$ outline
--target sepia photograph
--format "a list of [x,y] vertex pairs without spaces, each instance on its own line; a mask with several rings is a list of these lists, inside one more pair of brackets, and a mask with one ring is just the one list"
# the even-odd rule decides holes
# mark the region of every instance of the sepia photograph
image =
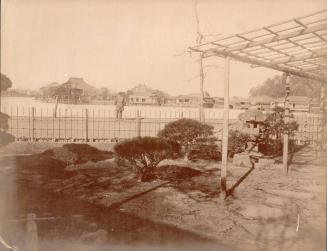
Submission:
[[0,79],[0,251],[250,251],[323,251],[327,249],[326,189],[327,167],[327,0],[1,0]]

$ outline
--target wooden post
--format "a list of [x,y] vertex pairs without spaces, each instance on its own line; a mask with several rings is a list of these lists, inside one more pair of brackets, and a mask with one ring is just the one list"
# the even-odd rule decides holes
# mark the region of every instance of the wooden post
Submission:
[[326,138],[326,109],[325,111],[326,102],[325,87],[322,83],[321,88],[320,102],[321,116],[321,124],[322,128],[321,139],[321,147],[323,150],[323,145],[325,144]]
[[230,64],[230,57],[226,55],[225,59],[225,63],[224,84],[224,108],[223,125],[223,129],[222,150],[222,157],[221,174],[221,178],[220,182],[221,190],[225,192],[227,191],[226,176],[227,178],[227,163],[228,143],[229,127],[228,122],[229,124],[229,86]]
[[[285,86],[286,93],[284,105],[285,112],[284,115],[284,122],[286,126],[289,123],[290,109],[289,101],[288,97],[290,93],[290,77],[288,73],[284,73],[283,79]],[[288,172],[288,154],[289,136],[287,128],[284,132],[283,139],[283,163],[284,171],[285,169],[287,174]]]
[[32,107],[32,142],[36,141],[35,140],[35,107]]
[[139,111],[137,111],[137,119],[136,117],[137,123],[137,137],[141,137],[141,112]]
[[88,109],[85,109],[85,139],[87,143],[89,141],[88,128],[88,119],[89,121],[88,114]]
[[36,215],[33,213],[31,213],[27,215],[26,234],[26,239],[25,241],[26,245],[25,250],[28,251],[38,251],[38,239],[37,226],[35,221]]

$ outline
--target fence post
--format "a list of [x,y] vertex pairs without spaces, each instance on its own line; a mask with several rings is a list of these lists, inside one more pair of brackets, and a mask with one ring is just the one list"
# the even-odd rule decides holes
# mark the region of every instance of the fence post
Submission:
[[88,113],[88,109],[85,109],[85,116],[86,114],[85,121],[85,139],[87,143],[89,141],[88,128],[88,122],[89,118]]
[[32,142],[36,141],[35,140],[35,107],[32,107]]
[[27,215],[26,232],[26,251],[38,251],[38,239],[37,226],[35,221],[36,217],[37,216],[33,213],[31,213]]
[[141,112],[139,111],[137,111],[137,119],[136,117],[137,123],[137,137],[141,137]]

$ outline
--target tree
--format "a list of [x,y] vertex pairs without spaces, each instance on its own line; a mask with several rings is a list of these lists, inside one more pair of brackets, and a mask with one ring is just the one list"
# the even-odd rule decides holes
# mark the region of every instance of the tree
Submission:
[[170,140],[175,141],[183,147],[184,156],[185,160],[189,160],[189,155],[192,150],[195,149],[201,145],[213,144],[216,139],[213,136],[213,131],[214,127],[200,122],[196,120],[190,119],[179,119],[181,120],[174,121],[167,124],[162,130],[158,132],[158,136],[162,138]]
[[[14,137],[6,132],[8,129],[8,121],[9,117],[7,114],[0,112],[0,146],[3,146],[13,141],[14,141]],[[1,99],[1,92],[6,90],[12,86],[12,83],[10,79],[6,76],[0,73],[1,77],[0,82],[0,101]],[[0,102],[0,106],[1,108],[1,104]]]
[[228,147],[228,157],[233,157],[234,155],[234,154],[243,152],[246,150],[247,144],[248,142],[252,141],[250,135],[247,133],[242,132],[238,130],[229,130]]
[[133,166],[136,170],[141,181],[147,181],[154,178],[154,169],[162,160],[167,159],[172,159],[178,157],[180,154],[180,145],[173,141],[167,140],[161,138],[153,137],[145,137],[141,138],[135,138],[128,140],[122,142],[115,145],[114,150],[118,157],[125,160]]
[[[304,96],[312,98],[319,98],[320,92],[320,85],[316,81],[292,75],[290,79],[291,89],[291,95],[300,96]],[[281,76],[276,75],[272,78],[268,78],[265,82],[260,85],[256,87],[251,88],[249,94],[252,97],[258,96],[265,95],[272,97],[281,97],[285,96],[285,87],[281,80]]]
[[12,81],[5,75],[1,73],[0,72],[1,78],[1,91],[4,91],[12,87]]

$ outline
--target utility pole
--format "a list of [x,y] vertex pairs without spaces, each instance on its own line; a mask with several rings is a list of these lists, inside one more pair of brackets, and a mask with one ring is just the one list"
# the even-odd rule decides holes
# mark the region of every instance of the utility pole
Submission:
[[[200,95],[199,114],[199,118],[200,122],[204,122],[204,106],[203,108],[204,102],[204,93],[203,89],[204,81],[203,59],[203,54],[201,51],[199,54],[199,66],[200,86]],[[197,35],[196,44],[198,45],[202,44],[203,39],[204,37],[202,34],[200,30],[200,26],[198,12],[197,8],[198,2],[199,1],[195,0],[194,6],[195,14],[197,29]]]

